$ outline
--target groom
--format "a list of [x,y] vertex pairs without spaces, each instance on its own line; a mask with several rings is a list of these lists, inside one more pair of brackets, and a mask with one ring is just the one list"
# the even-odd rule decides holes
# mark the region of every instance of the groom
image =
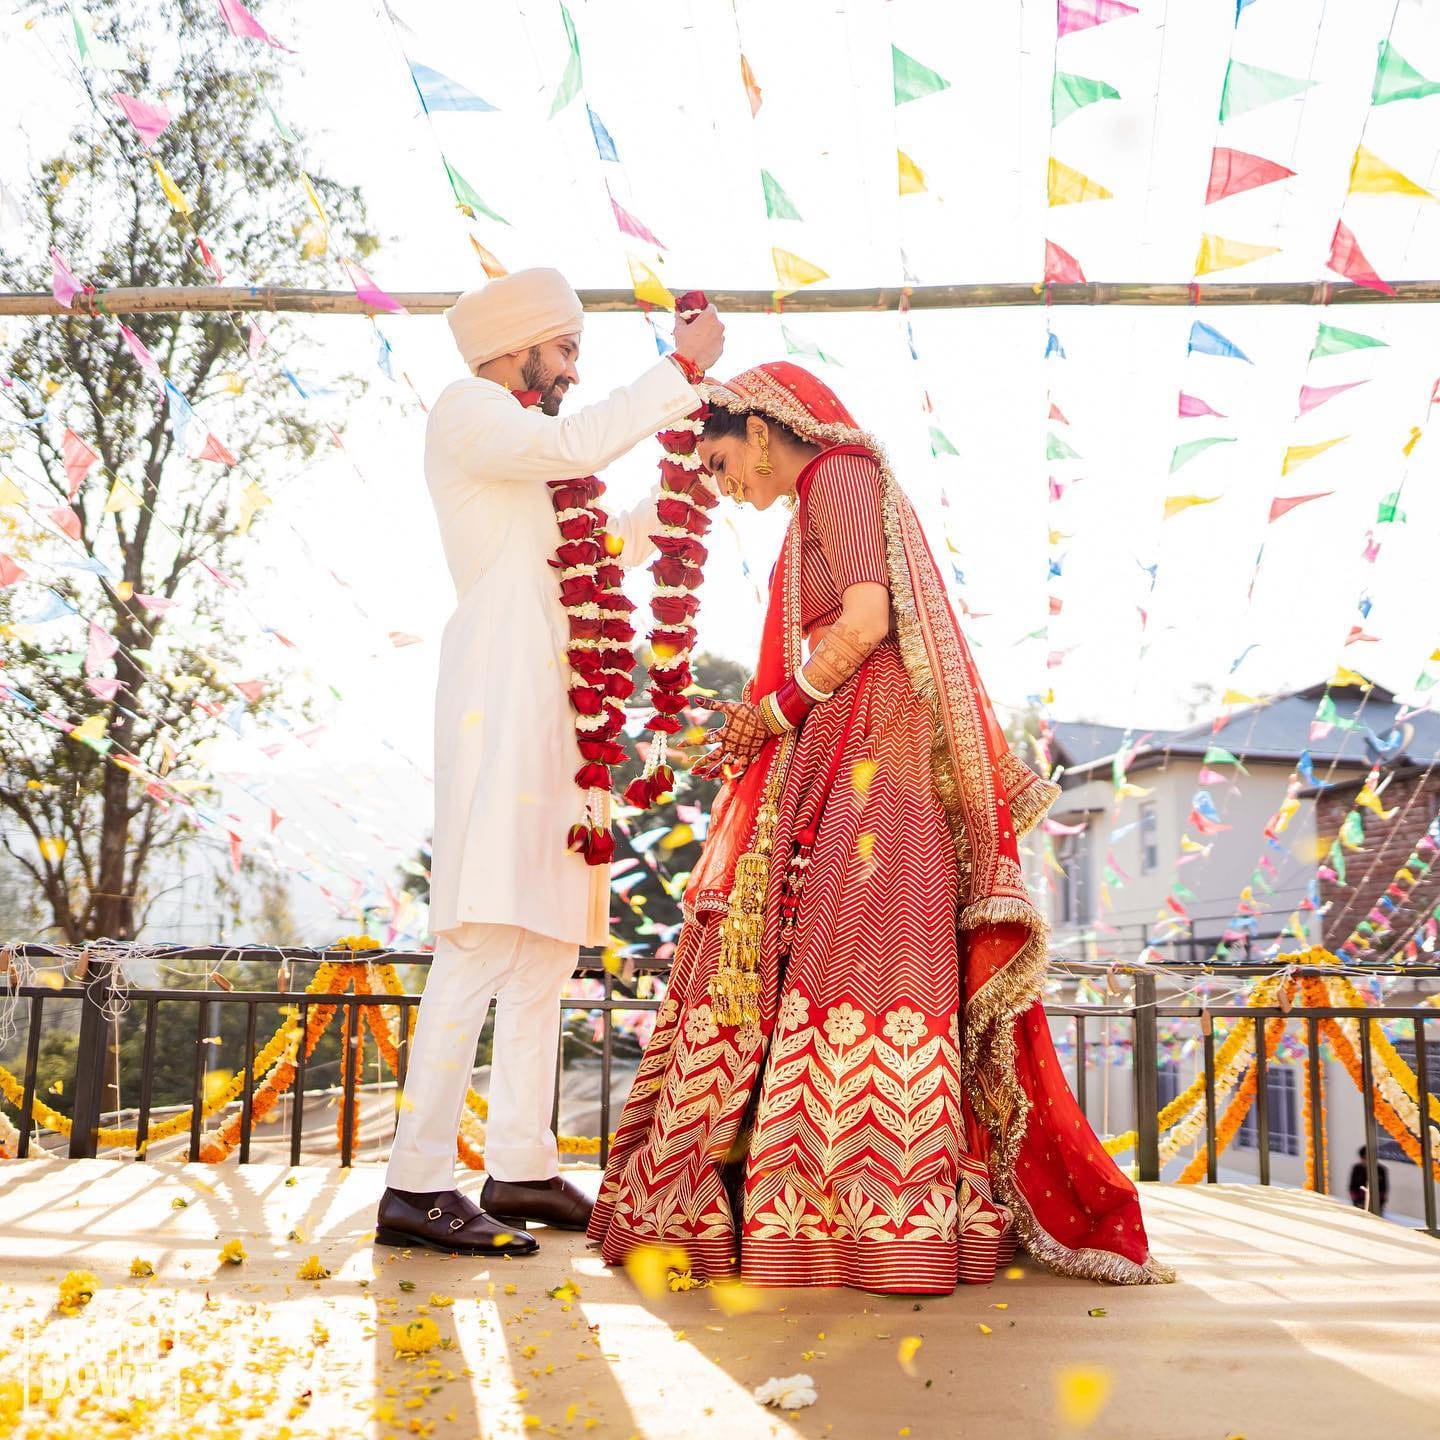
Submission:
[[[436,947],[421,1001],[377,1225],[376,1242],[473,1255],[526,1255],[539,1249],[526,1222],[584,1231],[593,1202],[560,1174],[550,1118],[555,1093],[561,990],[576,968],[580,944],[601,945],[608,939],[609,872],[565,848],[582,797],[574,776],[581,763],[569,697],[568,628],[554,556],[561,539],[548,483],[589,476],[703,402],[693,383],[720,357],[724,331],[712,307],[676,325],[675,352],[608,397],[564,418],[556,418],[568,389],[577,384],[583,312],[577,295],[558,271],[532,268],[464,293],[445,314],[469,376],[449,384],[429,412],[424,471],[458,601],[442,637],[436,704],[435,822],[430,919]],[[492,997],[496,1000],[494,1056],[484,1148],[487,1174],[479,1204],[454,1187],[456,1144],[479,1037]],[[620,563],[633,566],[649,557],[657,524],[654,493],[636,511],[609,516],[608,529],[623,541]]]

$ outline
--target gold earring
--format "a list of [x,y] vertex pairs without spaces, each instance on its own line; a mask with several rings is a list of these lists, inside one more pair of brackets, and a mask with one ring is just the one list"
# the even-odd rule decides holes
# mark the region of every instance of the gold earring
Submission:
[[760,451],[760,461],[755,467],[758,474],[769,476],[772,472],[772,468],[769,462],[768,453],[769,443],[767,434],[763,432],[757,435],[757,445]]

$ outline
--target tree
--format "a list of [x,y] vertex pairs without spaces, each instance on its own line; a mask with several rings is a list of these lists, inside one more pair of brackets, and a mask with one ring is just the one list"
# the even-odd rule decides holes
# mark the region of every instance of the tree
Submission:
[[[129,316],[167,383],[162,397],[113,318],[78,316],[33,322],[0,361],[26,429],[7,467],[24,482],[31,530],[7,548],[91,567],[56,571],[46,591],[34,580],[0,589],[0,633],[17,642],[0,684],[0,803],[19,825],[0,829],[0,842],[36,883],[60,939],[134,938],[145,922],[148,874],[159,856],[187,846],[196,831],[192,795],[207,784],[203,749],[227,721],[255,711],[265,695],[239,667],[237,590],[245,565],[241,538],[265,497],[259,478],[281,463],[300,466],[314,454],[325,430],[285,404],[302,347],[289,343],[283,363],[251,361],[247,328],[232,315]],[[120,46],[126,57],[119,68],[83,70],[96,112],[36,176],[38,225],[19,255],[0,249],[0,289],[47,290],[52,246],[80,278],[102,287],[213,283],[212,257],[238,276],[281,285],[304,284],[331,250],[363,259],[379,242],[364,231],[360,193],[311,171],[307,181],[328,216],[328,229],[311,206],[296,156],[270,109],[263,88],[276,77],[267,50],[229,35],[212,0],[89,5],[92,44]],[[116,92],[162,102],[174,118],[148,152],[113,101]],[[99,461],[73,497],[64,454],[67,428],[95,450]],[[193,457],[211,439],[199,415],[214,416],[237,463]],[[48,608],[61,616],[50,624],[25,618]],[[168,197],[158,166],[184,200]],[[49,4],[44,15],[59,18],[67,7]],[[167,45],[141,45],[159,31]],[[54,516],[74,539],[61,539]]]

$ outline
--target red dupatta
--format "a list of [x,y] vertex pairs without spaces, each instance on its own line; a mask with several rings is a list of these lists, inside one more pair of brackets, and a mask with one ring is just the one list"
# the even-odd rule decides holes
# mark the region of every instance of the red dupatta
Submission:
[[[1058,1272],[1127,1283],[1151,1283],[1173,1279],[1171,1269],[1150,1257],[1135,1186],[1101,1147],[1064,1079],[1040,999],[1047,961],[1048,924],[1027,892],[1019,859],[1019,840],[1046,812],[1059,792],[1015,756],[998,723],[915,512],[896,482],[881,448],[822,381],[789,361],[749,369],[726,384],[702,386],[712,407],[774,419],[815,445],[860,445],[876,459],[883,476],[882,510],[895,632],[911,685],[931,704],[943,742],[932,749],[932,779],[948,816],[958,862],[962,990],[962,1068],[971,1144],[987,1156],[996,1198],[1013,1210],[1020,1237],[1034,1257]],[[723,923],[744,925],[758,898],[747,866],[757,851],[768,853],[773,801],[781,788],[796,734],[792,732],[772,740],[739,779],[727,785],[716,804],[707,840],[684,897],[689,920],[723,916]],[[802,661],[798,593],[801,532],[797,513],[775,566],[751,695],[758,698],[783,682]]]

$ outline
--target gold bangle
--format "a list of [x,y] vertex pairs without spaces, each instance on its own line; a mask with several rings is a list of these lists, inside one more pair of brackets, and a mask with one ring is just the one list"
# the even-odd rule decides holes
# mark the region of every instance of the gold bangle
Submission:
[[773,692],[766,694],[759,703],[761,714],[767,728],[772,735],[782,735],[795,727],[781,712],[775,700]]

